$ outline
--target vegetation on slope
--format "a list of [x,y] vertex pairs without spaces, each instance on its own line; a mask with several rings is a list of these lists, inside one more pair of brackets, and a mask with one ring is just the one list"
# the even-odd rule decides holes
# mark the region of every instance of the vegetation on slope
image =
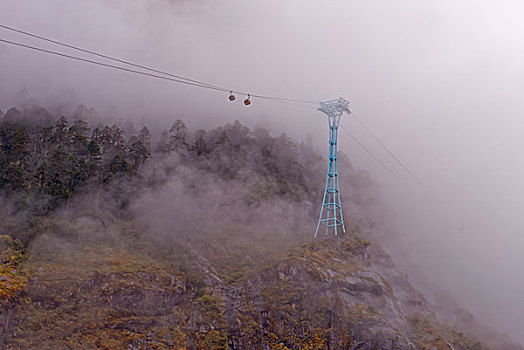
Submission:
[[[432,314],[409,318],[406,329],[399,330],[388,321],[385,305],[396,300],[394,288],[377,275],[370,275],[375,263],[369,251],[371,243],[355,235],[350,239],[328,240],[311,243],[269,256],[257,257],[255,248],[245,247],[245,254],[255,253],[250,264],[243,261],[234,264],[236,252],[225,249],[220,257],[210,252],[206,242],[197,240],[172,242],[160,246],[140,236],[131,224],[113,218],[81,215],[73,219],[55,220],[56,226],[33,240],[20,270],[21,275],[27,276],[27,285],[4,309],[9,324],[4,324],[4,343],[14,349],[40,348],[105,349],[135,348],[140,349],[261,349],[409,349],[410,343],[421,349],[430,349],[444,339],[459,349],[486,349],[463,334],[458,339],[458,333],[441,325]],[[87,236],[80,230],[92,230],[107,237]]]

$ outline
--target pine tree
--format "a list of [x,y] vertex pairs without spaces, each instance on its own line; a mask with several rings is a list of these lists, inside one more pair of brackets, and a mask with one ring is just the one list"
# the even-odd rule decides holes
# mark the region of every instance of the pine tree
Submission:
[[69,128],[68,133],[69,138],[71,146],[75,153],[80,156],[85,156],[88,152],[87,148],[88,144],[88,139],[87,135],[90,130],[87,123],[82,120],[76,120],[73,125]]
[[8,127],[2,126],[0,129],[0,142],[1,146],[0,163],[0,188],[8,186],[13,189],[25,189],[29,184],[29,178],[28,159],[30,155],[28,148],[28,146],[30,139],[25,126],[21,126],[14,130],[10,130]]
[[148,147],[137,137],[133,136],[130,140],[131,145],[128,154],[127,158],[129,158],[134,169],[136,170],[148,159],[150,155],[150,151]]
[[169,149],[170,151],[187,149],[188,144],[187,143],[187,132],[188,132],[186,124],[181,120],[177,119],[172,126],[169,131],[170,136],[169,143]]

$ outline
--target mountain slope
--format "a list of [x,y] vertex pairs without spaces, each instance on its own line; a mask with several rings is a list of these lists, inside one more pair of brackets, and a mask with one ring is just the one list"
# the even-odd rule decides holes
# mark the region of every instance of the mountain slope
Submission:
[[[261,127],[253,131],[237,122],[208,131],[190,131],[180,119],[158,138],[155,148],[147,127],[127,139],[121,127],[99,125],[92,130],[82,119],[69,123],[66,117],[54,121],[44,109],[9,110],[0,122],[1,150],[0,194],[4,204],[0,209],[0,247],[3,264],[0,273],[0,342],[7,349],[419,349],[523,350],[508,338],[479,325],[469,313],[456,307],[453,319],[446,319],[413,287],[376,240],[381,211],[376,187],[367,173],[354,169],[342,154],[340,162],[343,203],[350,227],[348,235],[312,240],[312,233],[322,192],[323,159],[307,143],[298,145],[285,135],[275,137]],[[74,115],[80,119],[85,108]]]

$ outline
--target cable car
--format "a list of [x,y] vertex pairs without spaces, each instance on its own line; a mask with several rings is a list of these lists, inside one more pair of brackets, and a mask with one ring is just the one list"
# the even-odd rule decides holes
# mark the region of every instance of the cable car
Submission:
[[231,101],[235,101],[236,98],[232,91],[230,91],[229,100]]
[[246,99],[243,101],[246,106],[251,104],[250,97],[249,93],[247,98],[248,99]]

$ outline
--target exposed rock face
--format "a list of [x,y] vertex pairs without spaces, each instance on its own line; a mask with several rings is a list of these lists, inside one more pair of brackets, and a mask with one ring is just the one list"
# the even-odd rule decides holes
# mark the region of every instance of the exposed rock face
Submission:
[[[405,278],[392,269],[392,262],[388,266],[376,265],[367,251],[368,242],[358,239],[315,244],[292,252],[286,257],[262,269],[222,290],[222,297],[227,300],[227,317],[233,341],[230,347],[236,349],[257,348],[255,343],[246,342],[246,338],[254,339],[242,330],[243,323],[237,320],[252,316],[245,310],[254,310],[259,316],[260,338],[274,347],[280,345],[290,348],[304,348],[308,346],[336,349],[412,349],[416,346],[408,337],[410,330],[408,317],[415,310],[422,315],[434,317],[423,297],[409,284]],[[391,283],[378,273],[377,269],[390,269]],[[382,259],[390,262],[386,255]],[[315,336],[321,339],[315,343]]]

